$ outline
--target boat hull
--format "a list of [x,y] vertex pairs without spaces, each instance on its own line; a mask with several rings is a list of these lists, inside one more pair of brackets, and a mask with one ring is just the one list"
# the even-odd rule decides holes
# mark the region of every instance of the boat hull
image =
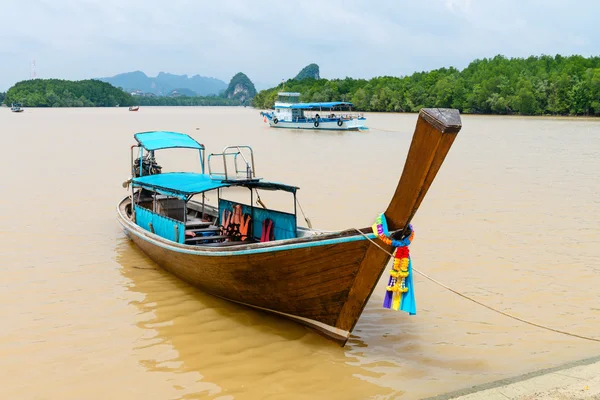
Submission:
[[[141,228],[128,218],[124,212],[125,207],[130,201],[126,197],[119,207],[118,219],[128,237],[145,253],[160,266],[181,279],[203,291],[228,300],[284,316],[311,327],[342,345],[346,342],[377,282],[389,257],[379,250],[375,262],[365,263],[365,256],[372,245],[365,237],[355,232],[325,234],[311,239],[306,238],[221,248],[202,249],[170,242]],[[360,280],[367,277],[368,285]]]
[[266,121],[270,127],[277,128],[298,129],[321,130],[337,130],[341,131],[350,130],[359,130],[366,129],[364,123],[366,119],[365,118],[345,120],[335,120],[337,119],[325,120],[321,119],[316,126],[315,120],[291,122],[293,121],[278,120],[276,124],[273,118],[266,117]]

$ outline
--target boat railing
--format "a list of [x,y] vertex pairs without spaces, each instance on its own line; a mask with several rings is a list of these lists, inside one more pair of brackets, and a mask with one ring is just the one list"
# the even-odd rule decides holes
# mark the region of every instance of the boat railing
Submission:
[[[208,155],[208,168],[210,179],[234,180],[238,181],[243,180],[254,180],[256,179],[253,149],[249,146],[242,145],[238,146],[229,146],[225,147],[222,153],[212,153]],[[212,167],[211,161],[214,157],[221,158],[223,163],[223,171],[215,172]],[[233,163],[233,172],[228,167],[228,160]]]
[[344,112],[337,112],[326,110],[321,111],[316,111],[309,114],[305,113],[304,118],[300,117],[300,118],[296,117],[295,119],[305,119],[309,121],[316,121],[318,115],[318,120],[351,120],[355,119],[364,118],[364,116],[362,113]]

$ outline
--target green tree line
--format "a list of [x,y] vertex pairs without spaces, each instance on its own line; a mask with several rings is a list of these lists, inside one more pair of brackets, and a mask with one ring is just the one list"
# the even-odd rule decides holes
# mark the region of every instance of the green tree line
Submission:
[[118,105],[127,106],[132,104],[132,96],[107,83],[96,80],[73,81],[54,79],[34,79],[17,83],[6,92],[5,104],[19,103],[27,107],[112,107]]
[[133,101],[136,105],[145,106],[238,106],[242,103],[236,99],[230,99],[222,97],[212,96],[198,96],[190,97],[186,96],[170,97],[159,97],[133,96]]
[[4,102],[5,96],[6,98],[6,93],[4,92],[0,92],[0,104],[3,104]]
[[252,102],[256,108],[272,108],[278,91],[292,91],[301,93],[301,102],[341,101],[351,101],[357,110],[383,112],[415,112],[424,107],[447,107],[459,109],[463,113],[539,115],[600,115],[600,57],[588,57],[576,56],[564,57],[559,55],[509,59],[500,55],[489,59],[475,60],[461,71],[452,67],[417,73],[403,77],[377,77],[369,80],[348,78],[331,80],[310,78],[299,80],[292,79],[277,87],[259,92]]
[[73,81],[53,79],[36,79],[19,82],[12,87],[5,93],[0,93],[0,105],[3,101],[7,104],[19,103],[26,107],[106,107],[139,105],[150,106],[239,106],[242,102],[238,99],[229,99],[221,96],[191,97],[186,96],[170,97],[156,97],[132,96],[128,93],[105,82],[94,80]]

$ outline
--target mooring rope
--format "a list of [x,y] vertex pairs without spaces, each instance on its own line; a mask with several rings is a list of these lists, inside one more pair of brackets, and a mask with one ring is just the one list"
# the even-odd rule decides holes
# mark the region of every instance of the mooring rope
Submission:
[[[600,342],[600,339],[576,334],[560,330],[539,324],[520,318],[485,304],[453,289],[413,267],[412,270],[416,272],[425,278],[438,285],[463,298],[473,302],[492,311],[521,322],[527,324],[550,331],[582,339],[596,342]],[[384,252],[393,258],[394,256],[363,232],[356,228],[352,228],[354,229]]]
[[399,133],[399,131],[397,130],[392,130],[380,128],[374,127],[369,127],[368,130],[378,131],[385,132],[395,133]]

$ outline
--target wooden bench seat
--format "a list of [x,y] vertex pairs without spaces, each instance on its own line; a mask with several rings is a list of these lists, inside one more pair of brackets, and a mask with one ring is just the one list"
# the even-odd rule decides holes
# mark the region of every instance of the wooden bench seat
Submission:
[[199,228],[187,229],[186,232],[192,232],[195,234],[210,232],[220,232],[221,228],[213,225],[203,228]]
[[252,240],[248,241],[237,241],[217,242],[205,243],[201,244],[201,246],[214,247],[225,247],[232,246],[245,245],[260,242],[257,240]]
[[228,238],[228,236],[218,235],[213,235],[207,236],[199,235],[199,236],[188,238],[185,239],[185,243],[188,244],[194,244],[198,242],[206,241],[223,240],[227,238]]
[[204,221],[200,219],[190,219],[186,221],[186,228],[191,227],[201,227],[205,228],[210,226],[211,224],[212,226],[212,222],[208,221]]

